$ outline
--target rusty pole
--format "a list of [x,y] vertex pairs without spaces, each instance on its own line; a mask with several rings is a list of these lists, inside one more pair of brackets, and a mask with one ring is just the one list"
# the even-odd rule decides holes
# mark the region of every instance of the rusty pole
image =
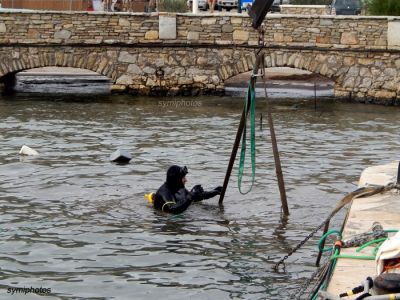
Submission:
[[288,207],[286,194],[284,181],[283,176],[280,159],[276,138],[271,110],[271,105],[267,93],[266,83],[265,76],[264,53],[260,54],[262,57],[262,62],[261,67],[263,68],[262,71],[263,84],[264,88],[265,96],[267,104],[267,117],[270,130],[272,148],[273,152],[276,173],[280,195],[283,213],[285,216],[289,215],[289,211]]

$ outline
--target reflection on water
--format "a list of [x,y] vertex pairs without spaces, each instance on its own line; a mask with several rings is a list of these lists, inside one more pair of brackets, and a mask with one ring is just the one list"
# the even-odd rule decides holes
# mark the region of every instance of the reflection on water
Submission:
[[[316,112],[311,104],[275,104],[273,110],[291,214],[286,222],[281,223],[279,194],[274,176],[273,159],[267,130],[257,132],[257,176],[254,190],[246,196],[238,194],[235,169],[222,209],[218,207],[216,198],[192,205],[183,215],[173,216],[158,213],[148,206],[143,194],[155,190],[164,181],[166,167],[174,163],[189,166],[188,187],[200,183],[206,188],[222,184],[242,106],[241,99],[219,98],[197,98],[201,105],[165,105],[170,99],[140,99],[121,95],[95,99],[65,99],[1,98],[0,103],[0,152],[0,297],[7,297],[7,288],[28,286],[51,288],[51,299],[284,299],[304,282],[314,270],[317,236],[290,258],[285,271],[273,272],[272,266],[326,217],[331,208],[345,193],[354,190],[361,171],[367,166],[385,163],[399,158],[399,108],[339,103],[320,103]],[[129,149],[134,157],[131,163],[123,166],[109,163],[109,155],[117,148]],[[40,156],[20,159],[17,154],[23,143],[39,151]],[[343,215],[334,220],[332,227],[339,227]],[[266,107],[260,102],[258,112],[266,112]],[[27,299],[26,295],[14,295],[15,299]]]

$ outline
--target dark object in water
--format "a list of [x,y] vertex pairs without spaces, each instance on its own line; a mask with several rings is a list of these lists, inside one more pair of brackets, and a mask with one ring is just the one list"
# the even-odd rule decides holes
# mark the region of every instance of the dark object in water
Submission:
[[127,163],[132,159],[131,155],[128,150],[126,150],[118,149],[117,151],[113,152],[110,156],[110,161],[120,163]]
[[255,0],[249,12],[249,16],[251,17],[253,21],[252,23],[252,27],[256,29],[260,26],[264,19],[268,11],[270,11],[272,5],[274,1],[275,0]]
[[378,294],[396,293],[400,293],[400,274],[398,273],[382,273],[382,274],[375,278],[374,281],[374,288]]

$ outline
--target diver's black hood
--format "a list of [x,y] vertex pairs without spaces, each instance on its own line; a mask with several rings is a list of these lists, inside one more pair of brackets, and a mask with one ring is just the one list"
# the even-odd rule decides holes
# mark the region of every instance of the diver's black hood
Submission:
[[166,183],[169,189],[174,193],[176,192],[180,189],[184,187],[184,185],[182,182],[182,178],[185,177],[188,172],[187,168],[186,167],[182,167],[175,165],[174,165],[170,167],[169,168],[167,172]]

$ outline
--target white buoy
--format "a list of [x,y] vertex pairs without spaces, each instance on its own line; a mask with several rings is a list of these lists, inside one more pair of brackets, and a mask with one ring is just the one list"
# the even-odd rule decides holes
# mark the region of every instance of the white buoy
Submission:
[[25,145],[24,144],[19,152],[20,155],[32,156],[39,155],[39,153],[35,150]]
[[110,161],[120,163],[128,163],[132,158],[132,157],[128,150],[118,149],[110,155]]

